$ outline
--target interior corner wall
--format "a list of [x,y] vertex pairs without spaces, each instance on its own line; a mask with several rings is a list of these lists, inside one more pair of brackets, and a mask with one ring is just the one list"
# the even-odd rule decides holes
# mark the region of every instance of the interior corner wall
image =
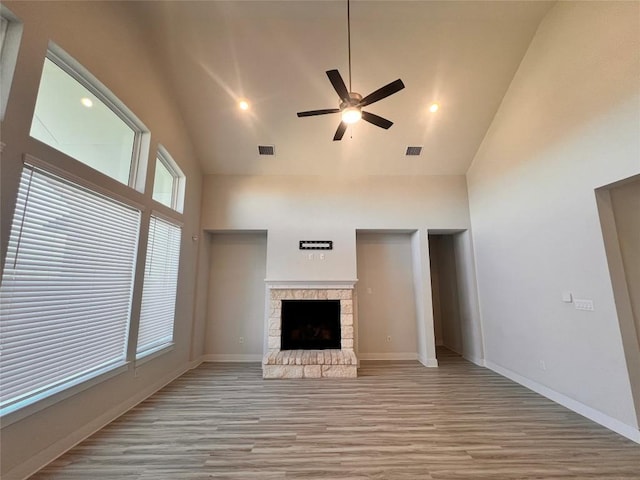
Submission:
[[[598,187],[640,173],[640,143],[637,136],[640,123],[640,57],[637,44],[640,37],[640,2],[558,2],[542,21],[467,175],[487,365],[562,402],[619,432],[640,441],[640,437],[609,274],[594,191]],[[595,311],[577,310],[572,303],[563,303],[562,292],[571,292],[575,299],[592,299]]]
[[208,360],[229,361],[261,361],[263,353],[265,306],[265,284],[267,237],[266,232],[243,233],[212,233],[210,242],[207,320],[206,324],[204,358]]
[[356,240],[358,283],[358,351],[360,359],[383,359],[406,360],[418,358],[417,347],[416,309],[414,299],[412,246],[410,233],[357,233]]
[[[53,41],[92,73],[141,120],[151,132],[150,160],[155,161],[155,150],[158,142],[165,146],[186,176],[186,186],[176,306],[176,320],[173,350],[127,370],[13,423],[3,422],[0,434],[2,439],[0,476],[7,480],[21,479],[29,475],[166,384],[192,366],[190,361],[198,244],[191,239],[199,233],[202,174],[176,104],[150,46],[143,43],[139,28],[131,16],[126,2],[56,2],[2,1],[24,24],[18,59],[6,111],[1,127],[4,146],[1,165],[1,233],[3,250],[7,244],[23,156],[27,154],[62,165],[76,165],[70,159],[28,136],[44,61],[49,41]],[[152,170],[147,170],[147,189],[141,195],[123,184],[116,193],[139,204],[146,214],[156,208],[151,191]],[[104,179],[97,171],[85,174],[89,181],[99,185]],[[135,268],[144,270],[144,258],[140,258]],[[141,283],[134,287],[141,293]]]
[[455,261],[459,308],[459,316],[462,333],[462,354],[464,358],[479,365],[484,365],[484,354],[482,330],[482,324],[480,316],[475,263],[471,232],[468,230],[453,234],[453,245]]
[[197,272],[196,279],[193,321],[190,360],[195,363],[202,358],[205,352],[205,343],[207,323],[208,300],[209,292],[210,264],[210,259],[212,236],[211,232],[201,231],[198,237]]

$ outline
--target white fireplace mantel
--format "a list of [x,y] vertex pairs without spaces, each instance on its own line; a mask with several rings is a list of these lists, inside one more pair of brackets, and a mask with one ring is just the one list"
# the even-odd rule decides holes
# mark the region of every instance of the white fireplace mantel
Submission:
[[265,279],[265,282],[268,287],[272,289],[353,289],[358,280],[357,279],[337,280],[283,280]]

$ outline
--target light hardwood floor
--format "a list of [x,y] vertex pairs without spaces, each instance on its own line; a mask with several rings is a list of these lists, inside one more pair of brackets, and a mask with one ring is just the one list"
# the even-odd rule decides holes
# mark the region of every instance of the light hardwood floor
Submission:
[[471,364],[454,355],[440,352],[441,367],[427,370],[416,362],[363,362],[357,379],[262,380],[260,364],[204,364],[178,379],[35,475],[32,479],[81,479],[174,480],[182,479],[277,480],[284,479],[345,480],[564,479],[640,479],[640,446],[486,369]]

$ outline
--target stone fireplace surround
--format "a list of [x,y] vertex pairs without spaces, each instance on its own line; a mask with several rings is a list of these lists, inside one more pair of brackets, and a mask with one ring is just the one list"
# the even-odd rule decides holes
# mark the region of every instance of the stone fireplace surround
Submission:
[[[268,340],[268,352],[263,359],[263,378],[268,379],[297,378],[353,378],[357,376],[357,358],[354,351],[354,306],[353,283],[328,283],[316,284],[291,282],[285,283],[267,282],[269,294]],[[313,350],[281,350],[281,314],[282,300],[340,300],[341,349]]]

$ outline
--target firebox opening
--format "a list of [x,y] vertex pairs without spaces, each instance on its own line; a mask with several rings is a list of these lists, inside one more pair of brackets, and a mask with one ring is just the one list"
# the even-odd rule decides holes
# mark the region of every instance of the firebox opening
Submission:
[[281,327],[281,350],[308,350],[341,349],[340,306],[340,300],[282,300]]

